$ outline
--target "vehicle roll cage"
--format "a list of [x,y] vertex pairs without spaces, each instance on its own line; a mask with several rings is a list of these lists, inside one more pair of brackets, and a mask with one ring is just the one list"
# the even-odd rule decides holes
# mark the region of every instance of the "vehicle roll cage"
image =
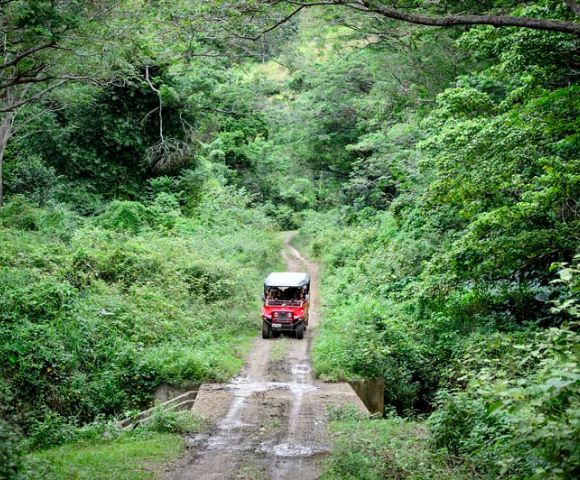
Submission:
[[[264,283],[264,293],[262,298],[265,305],[270,306],[293,307],[302,307],[308,299],[310,288],[310,276],[308,273],[292,272],[274,272],[267,277]],[[289,289],[298,291],[300,298],[273,298],[268,295],[273,293],[282,294]]]
[[297,288],[306,287],[308,292],[310,288],[310,276],[308,273],[296,272],[274,272],[267,277],[264,283],[264,292],[268,288],[277,288],[281,289],[290,288]]

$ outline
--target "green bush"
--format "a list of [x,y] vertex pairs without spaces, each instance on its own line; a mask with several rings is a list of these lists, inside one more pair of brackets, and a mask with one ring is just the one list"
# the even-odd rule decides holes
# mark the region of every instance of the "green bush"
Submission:
[[0,225],[7,228],[12,228],[20,230],[38,230],[40,227],[40,210],[36,208],[27,200],[21,196],[16,196],[0,210]]
[[107,208],[96,220],[97,225],[109,229],[132,234],[136,234],[146,229],[155,227],[161,224],[162,215],[158,212],[138,202],[128,201],[113,201]]
[[71,309],[78,293],[72,286],[65,281],[56,282],[45,278],[27,275],[23,272],[15,272],[3,267],[0,271],[0,317],[5,321],[15,321],[44,322],[53,320],[63,313]]
[[388,479],[412,479],[416,480],[431,479],[437,480],[450,479],[474,479],[474,472],[466,465],[450,463],[445,455],[429,450],[429,431],[420,423],[396,417],[378,420],[365,420],[348,415],[332,421],[331,428],[337,435],[331,454],[324,464],[324,472],[321,479],[345,479],[377,480]]
[[433,435],[433,443],[436,448],[445,448],[449,453],[467,458],[485,472],[519,478],[573,478],[580,469],[580,451],[576,440],[580,434],[580,420],[577,414],[580,409],[580,356],[578,350],[580,339],[575,326],[571,329],[565,326],[536,334],[533,342],[520,343],[506,338],[477,339],[457,361],[463,366],[463,378],[469,379],[467,388],[439,394],[439,408],[431,417],[429,422]]
[[10,200],[0,211],[0,226],[22,231],[41,231],[59,238],[68,239],[74,230],[82,224],[81,218],[77,215],[69,210],[66,206],[57,204],[51,204],[42,209],[37,207],[29,200],[21,196],[12,196]]
[[280,227],[280,229],[289,231],[298,229],[302,223],[303,217],[301,213],[296,211],[288,205],[282,204],[277,205],[271,204],[267,204],[265,210],[266,214],[276,222]]
[[213,262],[208,262],[201,259],[194,263],[189,261],[181,271],[184,276],[184,280],[191,294],[212,301],[217,301],[226,297],[233,288],[236,288],[233,277],[227,271],[225,265]]
[[71,441],[77,438],[77,432],[76,425],[66,418],[54,412],[48,411],[41,420],[34,419],[28,426],[28,442],[32,448],[45,448],[60,445]]
[[8,423],[1,419],[0,420],[0,480],[15,480],[19,478],[23,470],[24,463],[23,458],[23,453],[16,434]]
[[182,434],[198,432],[206,428],[206,424],[204,420],[190,411],[182,411],[170,410],[162,408],[156,408],[150,417],[140,425],[140,429],[150,432],[161,433],[173,433]]
[[13,160],[9,158],[5,166],[5,170],[4,181],[7,187],[6,193],[10,196],[13,195],[25,195],[34,202],[38,204],[45,204],[54,197],[55,190],[59,188],[60,179],[53,168],[46,165],[38,155],[19,155],[17,159]]

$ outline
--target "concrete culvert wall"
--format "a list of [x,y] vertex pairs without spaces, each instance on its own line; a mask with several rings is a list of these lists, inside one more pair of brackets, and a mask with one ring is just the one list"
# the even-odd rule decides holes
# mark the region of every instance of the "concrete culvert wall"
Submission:
[[374,379],[367,379],[349,382],[349,383],[358,396],[363,402],[371,414],[378,414],[383,415],[384,411],[384,378],[376,378]]
[[182,386],[167,384],[161,384],[157,389],[154,396],[155,403],[164,403],[169,401],[184,394],[194,392],[198,392],[200,384],[194,384]]

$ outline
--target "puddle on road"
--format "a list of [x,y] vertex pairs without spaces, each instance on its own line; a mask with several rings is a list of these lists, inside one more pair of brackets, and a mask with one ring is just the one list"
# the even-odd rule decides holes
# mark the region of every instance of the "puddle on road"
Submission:
[[297,376],[304,376],[309,375],[309,374],[311,370],[310,366],[306,365],[292,365],[291,370],[292,375]]
[[226,390],[231,391],[235,397],[245,398],[255,393],[264,393],[269,391],[285,389],[289,390],[293,393],[304,393],[316,390],[319,388],[313,384],[294,382],[272,382],[274,381],[264,382],[248,381],[242,378],[240,379],[236,379],[226,386]]
[[226,424],[222,424],[218,426],[219,429],[224,430],[229,430],[248,427],[252,427],[256,425],[255,424],[243,422],[241,421],[235,420],[231,422]]
[[270,443],[265,443],[260,446],[258,450],[259,452],[285,458],[308,457],[324,453],[329,453],[331,449],[327,446],[311,444],[313,445],[298,444],[289,442],[287,443],[282,443],[273,445]]
[[196,447],[197,447],[208,441],[210,437],[210,433],[200,433],[196,434],[190,434],[185,436],[185,443],[187,448]]

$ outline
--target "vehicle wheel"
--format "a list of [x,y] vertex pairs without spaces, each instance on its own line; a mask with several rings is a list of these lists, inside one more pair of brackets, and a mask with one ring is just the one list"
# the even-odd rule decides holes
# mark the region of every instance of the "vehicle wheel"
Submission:
[[279,338],[280,336],[280,332],[278,331],[272,331],[272,337],[275,338]]
[[304,330],[305,328],[303,323],[301,323],[296,329],[296,338],[301,340],[304,336]]
[[262,330],[262,338],[265,339],[269,339],[270,337],[271,329],[267,322],[263,321]]

